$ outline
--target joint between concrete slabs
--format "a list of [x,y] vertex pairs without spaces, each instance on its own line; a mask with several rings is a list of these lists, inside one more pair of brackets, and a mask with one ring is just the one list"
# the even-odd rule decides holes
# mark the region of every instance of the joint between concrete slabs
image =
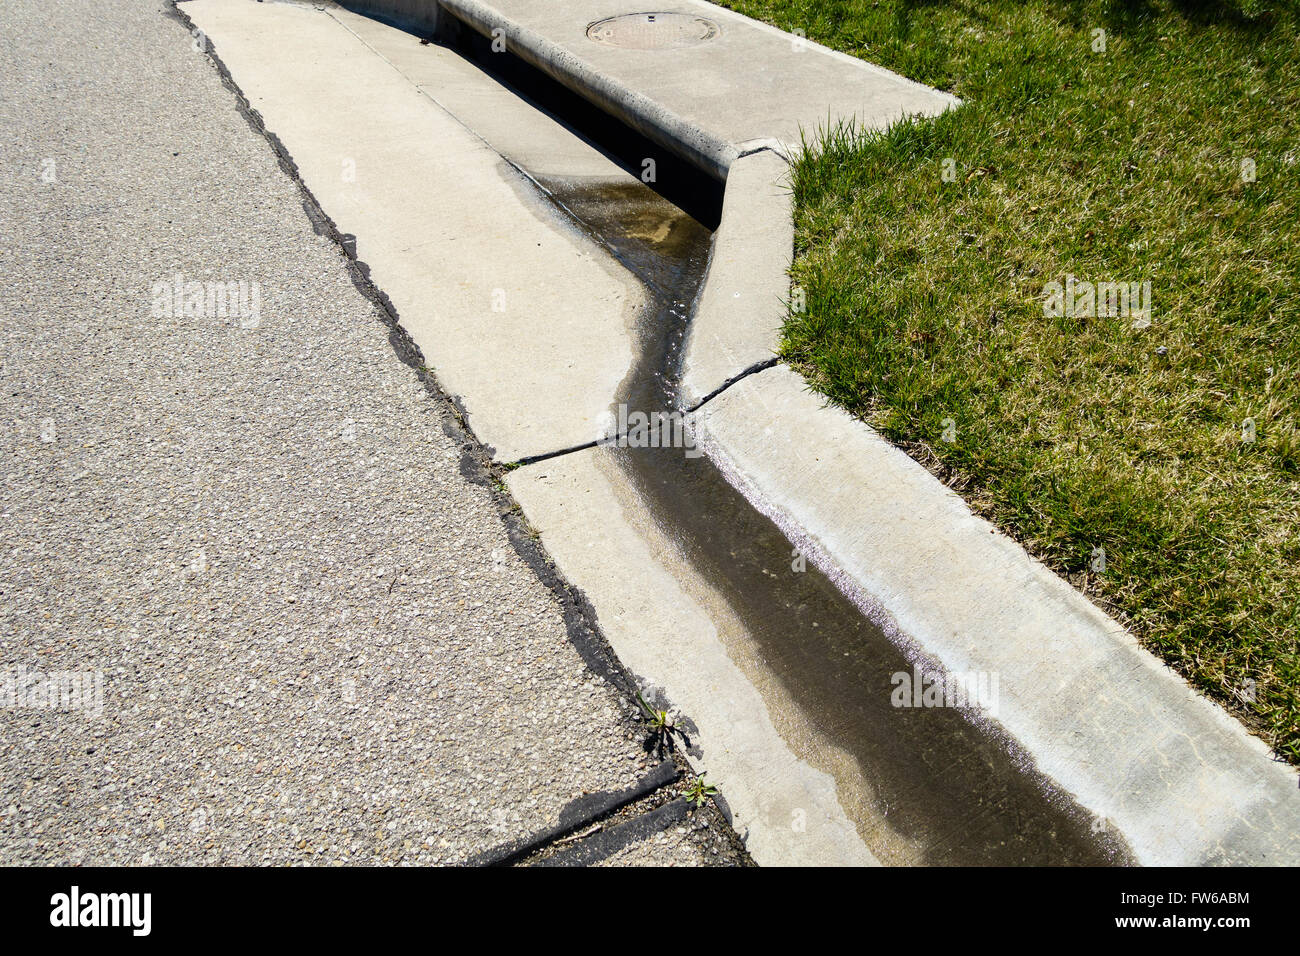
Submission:
[[729,378],[711,392],[701,398],[693,405],[683,408],[682,411],[689,414],[698,411],[715,398],[744,379],[750,376],[766,370],[780,364],[780,358],[774,355],[770,358],[759,362],[745,369],[735,376]]

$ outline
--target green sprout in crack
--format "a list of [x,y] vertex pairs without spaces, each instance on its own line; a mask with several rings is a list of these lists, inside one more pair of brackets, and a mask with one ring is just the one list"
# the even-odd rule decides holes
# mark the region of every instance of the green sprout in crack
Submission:
[[692,804],[698,809],[703,807],[709,799],[718,795],[718,789],[705,781],[705,774],[700,774],[683,793],[686,800]]
[[675,745],[674,737],[679,737],[685,740],[685,733],[677,726],[673,717],[669,711],[652,707],[648,704],[642,693],[638,691],[636,696],[650,729],[654,748],[660,753],[672,751]]

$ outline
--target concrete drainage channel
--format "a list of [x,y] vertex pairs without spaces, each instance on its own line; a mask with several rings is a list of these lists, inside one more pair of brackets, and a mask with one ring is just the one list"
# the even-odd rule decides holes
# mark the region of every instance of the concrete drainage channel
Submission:
[[[781,531],[731,486],[710,458],[676,449],[627,445],[625,427],[608,452],[626,480],[624,489],[659,526],[671,548],[725,605],[724,616],[741,624],[733,639],[764,659],[801,710],[801,717],[827,738],[837,739],[859,765],[859,775],[838,778],[839,798],[877,833],[886,826],[906,834],[921,863],[995,865],[1126,862],[1127,849],[1103,832],[1093,832],[1091,819],[998,739],[973,725],[957,709],[905,709],[891,706],[891,675],[911,668],[901,652],[815,567],[794,571],[790,544]],[[602,192],[552,182],[551,195],[603,238],[646,286],[650,303],[641,323],[641,353],[618,397],[619,405],[651,415],[680,415],[680,362],[690,313],[706,271],[708,231],[641,187],[638,201],[614,201]],[[541,470],[556,467],[555,454],[526,467]],[[653,245],[637,240],[648,233],[666,237]],[[563,453],[597,455],[595,450]]]
[[[753,323],[779,309],[781,246],[788,260],[788,201],[773,184],[790,131],[708,124],[683,88],[725,82],[708,71],[665,85],[657,99],[616,78],[622,59],[591,62],[575,53],[635,57],[632,74],[654,76],[654,57],[710,48],[737,57],[736,36],[772,51],[768,30],[701,2],[628,18],[586,0],[557,40],[547,36],[548,5],[513,1],[511,14],[470,0],[378,0],[382,12],[459,46],[465,57],[329,4],[253,4],[244,0],[190,0],[184,3],[304,171],[304,181],[356,243],[437,374],[508,471],[506,483],[561,572],[590,598],[603,631],[624,665],[694,721],[692,762],[720,786],[758,863],[985,863],[1278,862],[1296,859],[1294,774],[1268,763],[1260,746],[1139,655],[1145,653],[1044,579],[1028,559],[994,540],[995,589],[1021,591],[998,616],[918,575],[954,574],[932,550],[920,557],[890,508],[957,543],[957,575],[984,561],[989,533],[852,423],[829,417],[770,359],[774,328]],[[363,197],[334,183],[341,130],[365,127],[350,144],[372,168],[427,147],[401,124],[430,122],[423,109],[446,111],[481,141],[508,193],[492,185],[499,220],[484,212],[478,225],[498,254],[487,277],[460,265],[461,285],[497,291],[546,282],[547,270],[569,269],[575,286],[534,307],[554,309],[551,328],[514,324],[511,337],[482,342],[440,314],[460,306],[472,320],[481,300],[434,295],[410,274],[431,267],[408,252],[433,220],[381,181]],[[600,850],[571,839],[593,825],[628,840],[682,811],[657,788],[625,795],[480,862],[538,858],[587,863]],[[999,721],[951,707],[894,707],[894,674],[966,670],[1032,674],[1041,685],[1005,694]],[[624,447],[622,411],[691,416],[707,457],[676,449]],[[1056,693],[1067,708],[1103,707],[1094,728],[1050,729],[1046,665],[1062,673],[1074,658],[1050,659],[1068,638],[1097,679],[1060,680]],[[981,658],[993,628],[1024,629],[1006,616],[1035,598],[1030,624],[1063,632],[1033,657],[1014,641]],[[913,102],[932,112],[952,104],[888,75],[873,75],[882,123]],[[547,348],[556,356],[532,397],[483,369],[484,355],[524,371]],[[844,533],[860,504],[833,497],[827,483],[851,497],[855,484],[886,498],[857,534]],[[526,273],[533,243],[505,238],[536,220],[547,257],[540,272]],[[668,202],[638,183],[639,157],[654,155]],[[708,177],[728,176],[720,230],[705,256],[718,202]],[[303,116],[305,85],[315,100],[338,105],[339,118]],[[846,65],[830,56],[814,61],[809,91]],[[1131,718],[1115,719],[1113,699],[1138,694]],[[301,73],[307,63],[343,73],[339,79]],[[1142,761],[1179,765],[1174,779]],[[463,71],[469,59],[499,78]],[[262,65],[284,46],[285,66]],[[527,71],[538,67],[567,91]]]

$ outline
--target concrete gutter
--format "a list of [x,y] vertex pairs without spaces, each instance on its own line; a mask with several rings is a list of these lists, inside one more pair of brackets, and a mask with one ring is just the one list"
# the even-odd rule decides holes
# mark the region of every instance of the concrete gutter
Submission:
[[[1096,828],[1118,834],[1143,864],[1300,864],[1300,777],[1221,709],[1194,691],[1123,629],[1011,540],[971,513],[962,500],[863,423],[823,404],[798,375],[775,360],[792,252],[791,204],[783,159],[803,129],[853,116],[863,127],[883,126],[906,114],[934,115],[956,100],[697,0],[671,3],[662,8],[709,17],[723,26],[715,56],[722,76],[745,75],[746,83],[710,90],[674,67],[674,51],[612,51],[586,39],[584,24],[628,11],[606,0],[574,0],[561,19],[542,0],[366,0],[365,8],[396,18],[419,16],[445,30],[448,12],[488,36],[498,29],[512,51],[639,130],[727,182],[722,221],[684,355],[682,395],[707,454],[739,489],[916,661],[943,673],[989,673],[1000,678],[1000,709],[981,716],[1096,818]],[[555,474],[510,483],[526,512],[561,514],[568,505],[541,500],[569,469],[590,466],[573,456],[555,460]],[[755,832],[777,858],[797,852],[773,826]],[[576,549],[556,556],[566,573],[590,559],[596,580],[599,560]],[[825,69],[842,77],[848,59],[862,84],[827,84]],[[702,691],[691,710],[709,718],[707,695]],[[827,832],[841,825],[828,796]],[[604,623],[617,631],[624,618],[618,608]],[[690,679],[678,675],[685,688],[668,691],[690,699]],[[636,595],[628,594],[628,618],[636,618]],[[795,66],[787,58],[810,53]]]

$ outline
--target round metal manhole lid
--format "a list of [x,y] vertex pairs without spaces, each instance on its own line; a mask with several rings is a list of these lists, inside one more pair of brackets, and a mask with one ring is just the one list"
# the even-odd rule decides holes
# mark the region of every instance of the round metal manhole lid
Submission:
[[681,48],[706,42],[718,36],[720,29],[718,23],[706,18],[678,13],[640,13],[613,17],[595,22],[587,28],[587,37],[593,41],[617,48],[648,50]]

